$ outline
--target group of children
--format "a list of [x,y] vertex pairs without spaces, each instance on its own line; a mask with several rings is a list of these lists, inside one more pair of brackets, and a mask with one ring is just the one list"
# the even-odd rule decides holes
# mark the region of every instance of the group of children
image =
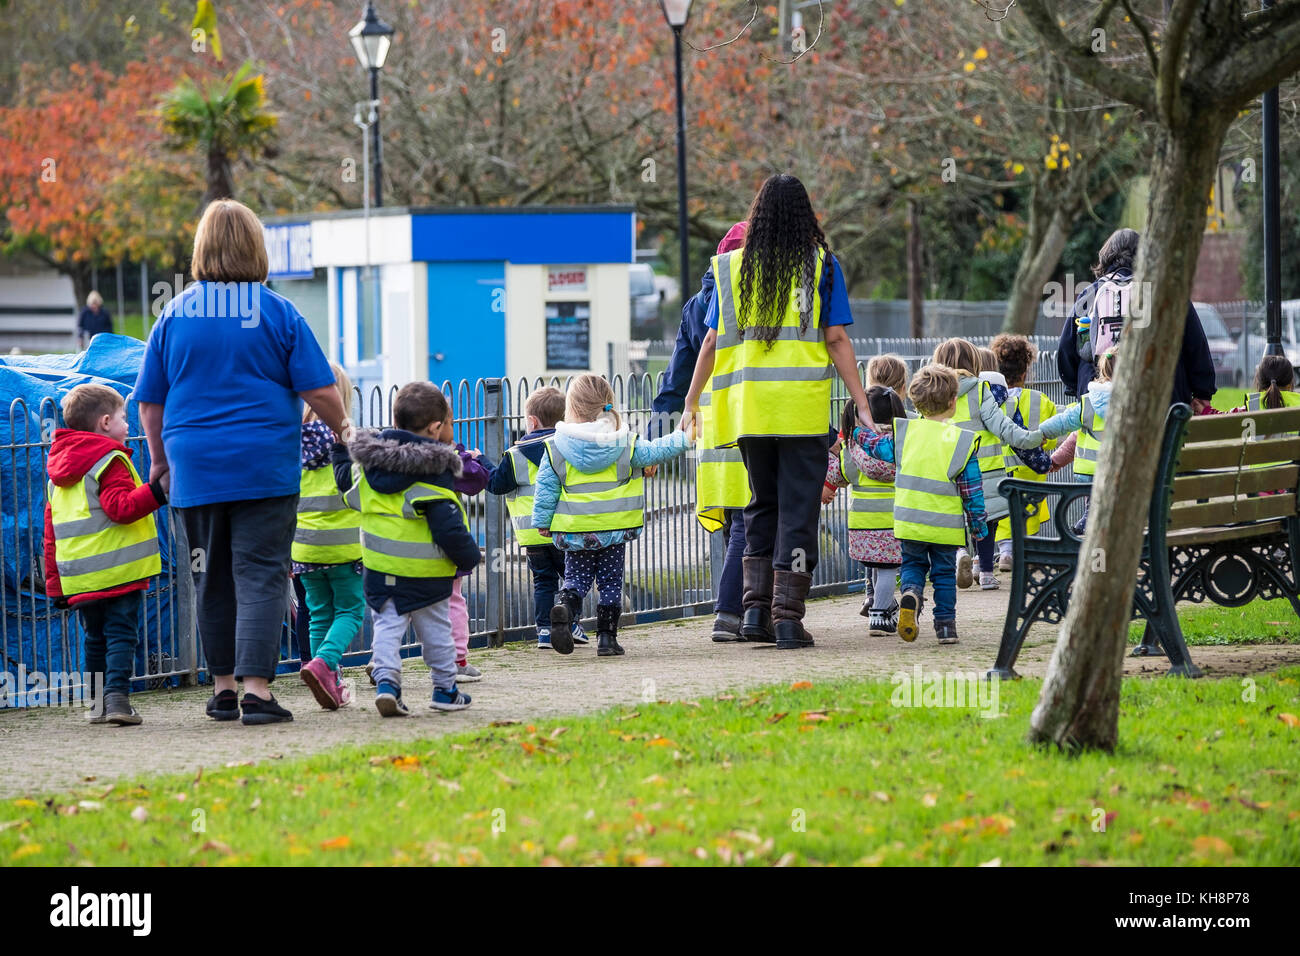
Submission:
[[[375,707],[383,717],[410,714],[402,695],[400,645],[413,631],[433,676],[432,708],[451,712],[471,705],[458,685],[482,678],[466,657],[470,623],[460,583],[481,560],[462,498],[486,491],[505,496],[511,524],[532,571],[537,647],[567,654],[590,640],[578,624],[582,600],[596,587],[597,656],[617,656],[626,544],[640,536],[644,523],[643,471],[684,453],[693,440],[685,429],[648,442],[630,430],[615,408],[612,386],[599,375],[583,374],[566,390],[538,388],[525,403],[526,432],[494,467],[454,441],[452,402],[430,382],[408,383],[394,396],[392,428],[337,436],[309,410],[304,414],[301,448],[302,475],[291,567],[303,586],[310,618],[310,655],[300,674],[321,706],[334,711],[354,698],[340,671],[341,658],[370,611],[374,649],[367,672],[375,686]],[[981,588],[996,588],[994,542],[1003,571],[1011,565],[1008,505],[996,486],[1007,475],[1040,480],[1073,459],[1076,478],[1088,482],[1095,470],[1117,358],[1114,348],[1097,358],[1097,378],[1082,401],[1058,411],[1047,396],[1025,385],[1036,351],[1024,336],[1001,335],[984,351],[963,339],[948,339],[912,377],[897,356],[878,356],[867,363],[867,416],[848,402],[828,461],[824,502],[847,488],[850,557],[865,565],[868,632],[916,640],[926,578],[932,583],[934,631],[940,644],[957,644],[956,591],[974,585],[968,541],[974,541]],[[137,641],[138,594],[161,569],[153,511],[167,502],[166,478],[144,483],[131,463],[124,398],[106,385],[79,385],[61,402],[66,427],[56,431],[49,457],[45,535],[46,592],[58,606],[78,609],[86,634],[86,668],[104,675],[104,691],[89,714],[91,723],[139,724],[128,697]],[[1269,356],[1260,364],[1253,393],[1241,410],[1300,405],[1289,360]],[[1049,514],[1037,502],[1027,517],[1031,534]],[[346,404],[352,385],[335,364],[336,385]]]

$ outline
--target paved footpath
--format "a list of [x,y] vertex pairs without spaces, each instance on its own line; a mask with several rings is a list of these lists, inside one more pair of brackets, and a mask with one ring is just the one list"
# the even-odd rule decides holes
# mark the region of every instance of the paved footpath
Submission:
[[[532,720],[584,713],[651,700],[693,699],[734,689],[800,680],[823,681],[854,677],[886,677],[918,663],[929,669],[985,672],[994,660],[1005,611],[1006,591],[962,591],[959,600],[960,645],[942,647],[935,642],[928,612],[923,618],[921,636],[911,646],[894,637],[867,637],[865,620],[858,615],[860,595],[810,601],[806,623],[818,642],[815,648],[792,652],[754,644],[713,644],[709,639],[711,618],[701,617],[625,629],[618,635],[628,654],[621,658],[596,658],[594,642],[565,657],[524,644],[473,652],[471,659],[485,674],[483,682],[464,686],[475,698],[470,710],[446,715],[426,708],[432,690],[428,669],[418,662],[407,662],[403,695],[416,713],[412,718],[383,720],[372,708],[373,691],[360,668],[348,671],[360,698],[354,706],[333,713],[321,710],[295,674],[280,678],[274,685],[277,698],[296,715],[292,723],[261,728],[211,722],[202,711],[210,690],[205,687],[137,694],[133,699],[145,722],[137,728],[88,727],[81,707],[0,712],[0,798],[76,788],[93,778],[94,786],[153,772],[191,772],[241,761],[261,761],[310,754],[341,745],[401,741],[478,727],[500,720]],[[1266,645],[1250,647],[1193,647],[1193,659],[1211,676],[1253,673],[1300,662],[1300,645]],[[1056,628],[1044,625],[1032,630],[1016,669],[1025,676],[1044,675]],[[1155,676],[1165,671],[1164,659],[1127,659],[1128,674]]]

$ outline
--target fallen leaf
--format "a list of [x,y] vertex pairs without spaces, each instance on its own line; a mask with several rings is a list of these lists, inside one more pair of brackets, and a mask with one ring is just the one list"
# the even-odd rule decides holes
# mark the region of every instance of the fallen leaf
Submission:
[[574,834],[568,834],[560,840],[557,846],[557,850],[561,852],[567,852],[575,848],[578,844],[578,837]]
[[260,808],[262,802],[260,797],[256,797],[250,805],[249,810],[254,811]]
[[223,842],[214,839],[207,841],[195,850],[191,851],[191,855],[198,853],[210,851],[214,851],[227,856],[233,855],[233,851],[230,846]]
[[937,805],[937,794],[926,792],[921,799],[923,806],[929,807],[933,807]]
[[499,720],[493,721],[488,726],[495,727],[503,727],[507,726],[518,725],[522,723],[520,720],[514,719],[503,719]]
[[662,747],[677,746],[675,742],[668,738],[657,736],[646,743],[646,747]]
[[1214,856],[1230,857],[1235,854],[1230,844],[1218,837],[1204,835],[1196,837],[1193,843],[1193,855],[1204,858]]
[[442,786],[452,792],[457,792],[462,789],[460,784],[454,780],[450,780],[438,777],[437,782]]
[[888,803],[892,802],[892,798],[888,793],[880,791],[872,791],[872,797],[882,803]]
[[830,718],[825,711],[812,711],[801,714],[801,720],[809,722],[829,721]]
[[515,780],[498,770],[494,771],[502,782],[511,787],[517,786],[520,784]]
[[1288,726],[1294,728],[1300,725],[1300,718],[1293,714],[1285,712],[1277,714],[1278,719]]
[[324,841],[320,844],[320,848],[324,850],[332,850],[349,848],[351,844],[351,837],[346,834]]
[[[229,761],[225,763],[225,767],[230,768],[255,765],[253,760],[244,760],[242,761]],[[375,764],[377,762],[382,762],[387,758],[371,758],[371,764]]]
[[787,867],[793,864],[795,860],[795,854],[791,852],[787,852],[773,865],[777,867]]
[[42,852],[43,848],[42,844],[30,843],[19,847],[10,854],[10,859],[15,860],[20,859]]
[[93,812],[102,809],[102,803],[96,801],[86,800],[81,800],[78,805],[80,809]]
[[999,856],[978,864],[979,867],[1001,867],[1002,862]]
[[624,721],[632,719],[640,716],[640,713],[635,711],[629,714],[622,715],[617,718],[618,721]]
[[778,712],[773,714],[767,719],[766,723],[771,724],[775,724],[787,716],[789,712]]
[[412,769],[419,766],[421,761],[419,756],[413,755],[403,755],[394,758],[392,762],[395,767],[405,770]]
[[33,808],[39,805],[33,800],[25,798],[21,798],[12,801],[13,805],[17,807],[28,808]]
[[550,739],[554,740],[559,737],[567,731],[567,727],[562,726],[554,729],[550,735]]
[[812,682],[808,681],[797,681],[790,685],[790,690],[796,690],[809,689],[814,686]]

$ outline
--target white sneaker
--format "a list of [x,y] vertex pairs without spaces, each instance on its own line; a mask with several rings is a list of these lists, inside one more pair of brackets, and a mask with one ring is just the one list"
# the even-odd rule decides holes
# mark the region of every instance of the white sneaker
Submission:
[[576,621],[572,623],[571,633],[572,639],[575,645],[585,645],[589,644],[589,638],[581,626]]
[[466,663],[458,665],[456,679],[457,683],[463,683],[476,682],[482,680],[482,674],[477,668],[472,665]]
[[986,572],[980,571],[980,588],[983,590],[990,590],[999,589],[1000,586],[993,572]]

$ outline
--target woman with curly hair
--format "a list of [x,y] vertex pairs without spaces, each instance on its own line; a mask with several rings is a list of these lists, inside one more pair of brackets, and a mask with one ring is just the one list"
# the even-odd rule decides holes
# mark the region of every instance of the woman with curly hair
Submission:
[[745,640],[775,642],[779,648],[797,649],[814,643],[802,627],[806,599],[818,557],[818,520],[829,445],[832,379],[838,371],[855,405],[866,413],[868,405],[846,328],[852,321],[843,273],[829,249],[803,184],[792,175],[773,175],[765,181],[749,209],[744,245],[711,261],[718,288],[705,320],[707,329],[685,405],[683,428],[692,428],[706,385],[710,391],[715,447],[738,445],[749,475],[752,498],[744,512],[747,543],[742,563],[744,615],[740,634]]

